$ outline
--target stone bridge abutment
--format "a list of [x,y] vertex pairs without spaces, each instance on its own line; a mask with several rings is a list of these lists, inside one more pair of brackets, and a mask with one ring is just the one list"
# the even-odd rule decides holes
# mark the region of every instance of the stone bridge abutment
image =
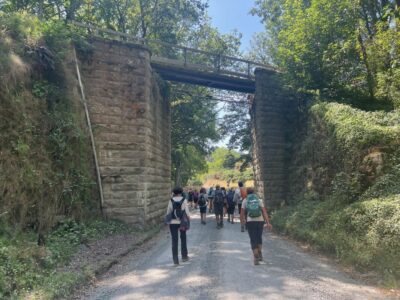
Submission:
[[280,80],[280,74],[275,71],[263,69],[256,69],[255,73],[256,85],[256,89],[253,102],[251,109],[252,131],[252,149],[253,163],[256,191],[264,200],[269,208],[275,208],[285,204],[288,186],[287,185],[287,163],[289,152],[287,137],[290,127],[290,123],[287,118],[293,111],[293,105],[289,94],[284,90]]
[[171,157],[170,152],[170,108],[168,100],[164,97],[157,82],[157,76],[152,70],[150,63],[150,52],[146,47],[123,42],[95,39],[91,41],[94,50],[89,57],[81,60],[82,77],[90,115],[98,158],[98,162],[102,181],[104,198],[103,213],[112,218],[116,218],[140,227],[148,226],[158,222],[165,212],[166,202],[164,198],[170,194]]

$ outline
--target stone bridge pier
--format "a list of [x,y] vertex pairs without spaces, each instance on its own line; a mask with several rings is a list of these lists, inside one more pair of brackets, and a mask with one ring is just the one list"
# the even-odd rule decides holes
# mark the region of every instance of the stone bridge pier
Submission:
[[107,216],[125,221],[141,228],[160,222],[164,214],[171,190],[170,109],[169,101],[163,95],[157,82],[157,76],[152,70],[150,63],[150,52],[146,47],[123,42],[98,39],[91,40],[94,51],[87,57],[80,56],[83,83],[86,95],[95,141],[104,194],[103,213]]
[[279,74],[275,71],[264,69],[256,69],[255,73],[256,83],[256,89],[251,110],[252,128],[252,139],[253,145],[252,150],[256,192],[262,197],[269,208],[275,208],[284,204],[286,200],[287,188],[287,168],[288,144],[286,139],[289,126],[287,118],[293,107],[290,97],[284,90],[279,79]]

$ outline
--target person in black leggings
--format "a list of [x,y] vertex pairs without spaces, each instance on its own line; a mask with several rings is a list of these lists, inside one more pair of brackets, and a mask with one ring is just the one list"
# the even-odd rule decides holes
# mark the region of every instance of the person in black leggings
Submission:
[[[247,188],[247,198],[243,201],[242,205],[241,216],[241,220],[242,224],[247,224],[247,228],[250,239],[251,248],[253,252],[254,258],[254,265],[259,265],[263,261],[262,250],[262,238],[263,228],[265,227],[269,229],[272,229],[266,209],[262,200],[257,197],[254,193],[254,188]],[[251,217],[248,213],[247,206],[250,199],[256,199],[258,202],[260,212],[259,216],[255,217]]]
[[174,265],[177,266],[179,265],[178,250],[178,232],[180,232],[181,248],[182,261],[186,261],[189,260],[187,246],[186,231],[180,229],[181,224],[181,220],[177,208],[181,211],[185,211],[188,218],[190,214],[188,205],[187,201],[183,195],[183,191],[181,187],[176,187],[173,191],[173,196],[169,203],[167,210],[167,215],[171,213],[172,217],[169,225],[172,241],[172,253]]

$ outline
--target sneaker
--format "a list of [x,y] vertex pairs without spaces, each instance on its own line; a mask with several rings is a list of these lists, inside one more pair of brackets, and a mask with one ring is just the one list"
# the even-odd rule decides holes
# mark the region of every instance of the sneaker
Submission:
[[174,267],[178,267],[179,265],[179,263],[174,263]]
[[189,261],[189,257],[188,256],[186,257],[182,257],[182,262],[186,262]]
[[245,231],[243,225],[241,228],[241,232],[244,232]]
[[260,265],[259,259],[258,258],[254,258],[254,265]]

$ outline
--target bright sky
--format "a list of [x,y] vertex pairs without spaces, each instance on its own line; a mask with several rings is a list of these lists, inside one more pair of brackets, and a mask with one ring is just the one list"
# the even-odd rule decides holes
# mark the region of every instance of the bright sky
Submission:
[[257,16],[252,16],[249,12],[254,6],[254,0],[209,0],[209,7],[208,11],[210,16],[212,19],[212,24],[219,29],[220,32],[225,33],[229,33],[236,29],[243,34],[241,51],[248,50],[251,38],[254,33],[264,31],[264,27]]

